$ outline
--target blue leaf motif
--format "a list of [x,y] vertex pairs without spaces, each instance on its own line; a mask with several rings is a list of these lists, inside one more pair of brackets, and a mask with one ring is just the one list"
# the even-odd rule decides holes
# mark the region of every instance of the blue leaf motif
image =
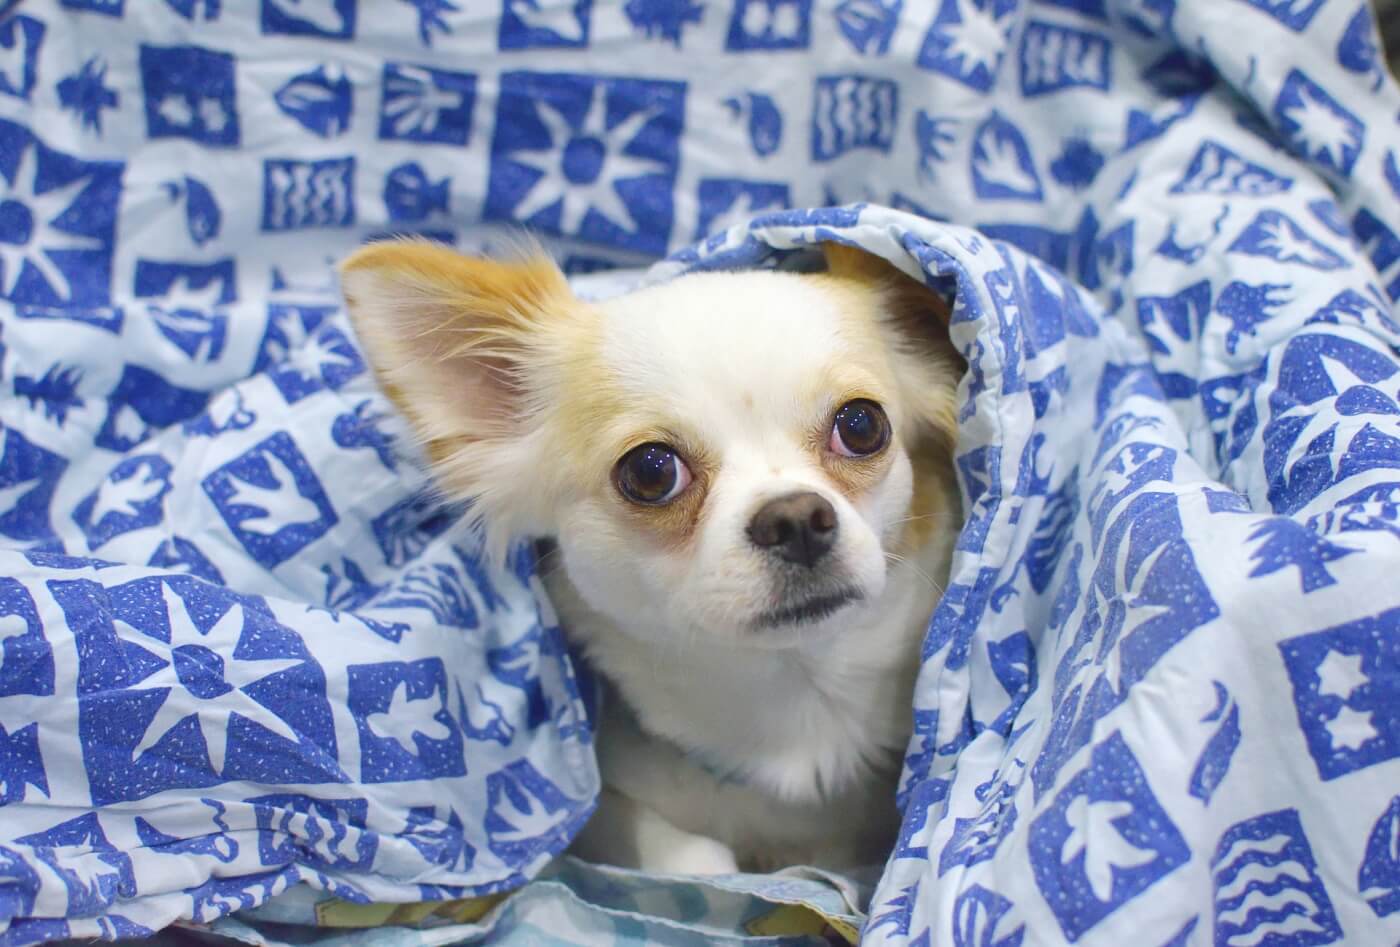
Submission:
[[324,138],[334,137],[344,132],[349,124],[352,102],[351,84],[339,67],[322,65],[313,70],[294,76],[277,91],[274,98],[279,108],[308,130]]
[[1043,198],[1043,189],[1026,139],[1017,127],[995,111],[978,128],[975,136],[972,157],[972,177],[974,189],[979,197],[991,200],[1018,200],[1040,202]]

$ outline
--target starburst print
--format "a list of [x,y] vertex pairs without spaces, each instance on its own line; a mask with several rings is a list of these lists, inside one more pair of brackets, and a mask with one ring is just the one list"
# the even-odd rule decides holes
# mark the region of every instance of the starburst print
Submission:
[[661,161],[635,157],[624,152],[652,117],[648,110],[639,110],[609,129],[604,87],[600,84],[593,88],[586,114],[576,128],[554,102],[541,101],[538,115],[549,133],[549,143],[514,156],[541,175],[513,211],[517,219],[525,220],[557,204],[561,205],[560,230],[571,235],[579,231],[588,212],[595,212],[626,231],[636,230],[637,222],[615,188],[618,182],[665,171]]
[[994,68],[1000,58],[1007,31],[1006,16],[998,13],[990,2],[984,9],[969,1],[959,4],[961,21],[948,24],[944,29],[948,42],[945,54],[949,60],[960,63],[964,71],[969,73],[980,67]]
[[289,741],[298,742],[298,736],[283,720],[247,695],[246,688],[268,677],[304,663],[292,658],[236,658],[245,620],[243,606],[235,603],[207,632],[201,634],[183,599],[164,583],[161,594],[170,622],[170,641],[155,640],[120,619],[113,621],[122,637],[160,655],[174,671],[182,687],[160,687],[168,693],[132,753],[135,758],[148,751],[178,725],[193,717],[206,745],[210,766],[221,775],[226,759],[229,729],[234,715],[252,721]]
[[36,270],[53,293],[62,301],[71,301],[74,290],[68,277],[54,261],[52,254],[75,251],[100,251],[105,247],[98,237],[71,233],[56,226],[55,221],[72,205],[89,183],[86,177],[45,189],[39,187],[39,159],[37,145],[22,150],[18,165],[10,181],[9,193],[0,203],[0,293],[13,299],[26,266]]
[[1337,101],[1321,86],[1314,82],[1299,70],[1294,69],[1289,74],[1273,106],[1273,116],[1294,149],[1304,157],[1343,175],[1350,175],[1362,148],[1365,130],[1360,121]]
[[1301,93],[1300,104],[1287,113],[1298,126],[1297,137],[1305,147],[1309,155],[1323,159],[1335,165],[1341,164],[1343,150],[1351,137],[1347,122],[1324,105],[1313,92],[1305,90]]

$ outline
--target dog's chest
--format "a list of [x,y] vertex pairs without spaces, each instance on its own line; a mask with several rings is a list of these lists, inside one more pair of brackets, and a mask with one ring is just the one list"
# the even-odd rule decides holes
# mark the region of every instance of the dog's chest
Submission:
[[683,663],[635,662],[615,653],[600,661],[647,732],[674,744],[711,773],[721,773],[792,802],[817,801],[873,779],[887,779],[907,744],[915,658],[904,631],[893,629],[823,651],[798,655],[792,652],[752,653],[737,662],[733,654],[691,650]]
[[735,730],[726,742],[736,761],[741,761],[749,779],[780,796],[794,800],[814,800],[849,790],[853,785],[883,776],[896,764],[907,741],[909,691],[902,668],[886,668],[885,672],[790,668],[786,674],[775,675],[747,732]]

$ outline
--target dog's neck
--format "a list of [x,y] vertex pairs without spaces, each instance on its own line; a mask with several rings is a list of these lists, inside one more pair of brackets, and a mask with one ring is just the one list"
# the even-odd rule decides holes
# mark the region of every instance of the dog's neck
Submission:
[[591,662],[634,711],[643,730],[690,753],[708,770],[718,770],[794,803],[826,800],[874,777],[892,778],[909,737],[913,686],[921,640],[941,590],[929,577],[947,575],[950,535],[891,567],[885,591],[879,598],[854,605],[838,616],[842,628],[812,641],[781,649],[740,648],[732,643],[693,635],[657,636],[654,629],[628,628],[584,604],[562,569],[546,569],[548,589],[570,639],[583,646]]

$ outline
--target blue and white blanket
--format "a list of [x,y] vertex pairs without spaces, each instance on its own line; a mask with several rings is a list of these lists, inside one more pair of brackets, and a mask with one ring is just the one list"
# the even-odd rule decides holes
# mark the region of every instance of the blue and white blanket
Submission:
[[1394,942],[1400,935],[1400,604],[1400,97],[1378,58],[1370,12],[1356,0],[801,0],[7,0],[0,8],[0,772],[0,942],[140,934],[182,919],[262,942],[333,914],[306,891],[362,903],[366,919],[425,918],[369,905],[497,896],[549,870],[523,894],[446,911],[459,925],[394,935],[411,944],[516,933],[546,941],[724,943],[855,930],[859,894],[813,875],[698,886],[549,863],[588,815],[597,789],[584,687],[522,544],[507,570],[487,570],[453,509],[435,501],[340,312],[330,263],[369,236],[411,231],[487,251],[519,222],[544,233],[570,273],[593,274],[670,255],[647,279],[699,268],[772,265],[818,240],[852,241],[957,295],[953,337],[967,358],[957,463],[968,512],[947,594],[930,624],[901,796],[905,827],[868,908],[867,941],[985,947],[1038,943],[1259,945]]

